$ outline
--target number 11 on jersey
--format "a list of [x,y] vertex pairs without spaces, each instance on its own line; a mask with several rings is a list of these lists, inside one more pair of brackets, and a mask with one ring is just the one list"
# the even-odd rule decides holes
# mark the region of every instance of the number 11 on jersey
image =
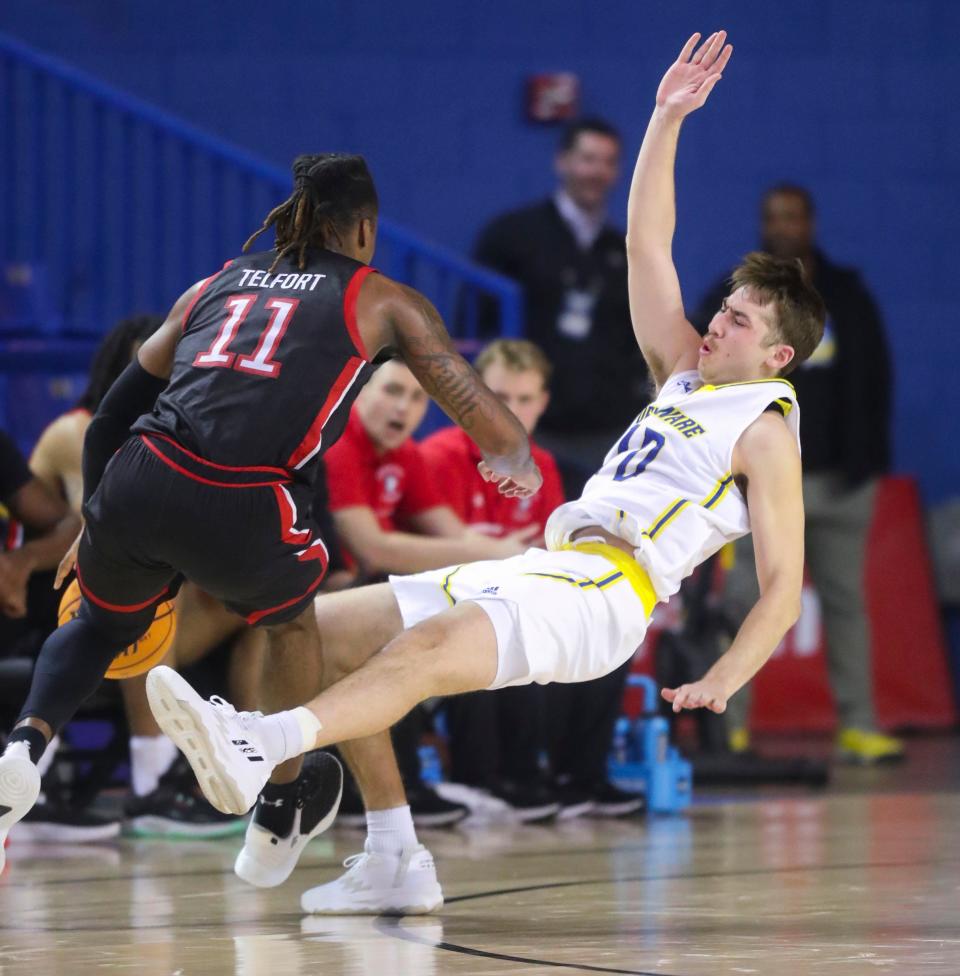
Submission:
[[258,294],[243,294],[229,297],[225,303],[228,315],[209,349],[197,355],[192,364],[197,368],[232,368],[242,372],[267,378],[277,378],[282,364],[272,359],[299,303],[299,299],[273,298],[267,300],[264,307],[271,312],[269,320],[252,355],[238,358],[238,354],[227,351],[260,295]]

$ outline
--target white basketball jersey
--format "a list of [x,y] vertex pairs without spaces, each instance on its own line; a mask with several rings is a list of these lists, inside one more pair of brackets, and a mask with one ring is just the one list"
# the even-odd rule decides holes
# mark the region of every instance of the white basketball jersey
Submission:
[[549,549],[560,549],[577,529],[596,524],[633,545],[638,562],[646,569],[660,601],[678,591],[681,581],[722,546],[751,531],[745,499],[735,484],[731,470],[733,449],[744,430],[772,405],[779,407],[799,444],[799,414],[794,387],[783,378],[706,386],[695,370],[670,376],[654,402],[645,408],[610,451],[600,469],[587,483],[580,499],[556,508],[546,526],[546,542]]

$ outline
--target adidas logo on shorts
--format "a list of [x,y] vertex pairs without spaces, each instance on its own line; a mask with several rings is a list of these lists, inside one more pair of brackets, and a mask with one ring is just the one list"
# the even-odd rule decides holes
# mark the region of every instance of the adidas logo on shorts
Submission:
[[480,594],[497,595],[499,591],[499,586],[494,585],[483,588]]

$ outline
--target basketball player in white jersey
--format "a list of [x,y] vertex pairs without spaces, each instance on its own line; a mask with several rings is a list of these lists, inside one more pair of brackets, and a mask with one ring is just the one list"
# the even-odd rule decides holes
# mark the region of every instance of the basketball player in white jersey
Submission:
[[700,44],[693,35],[661,82],[633,177],[628,212],[629,287],[634,330],[658,387],[657,399],[629,425],[579,499],[557,508],[546,526],[547,547],[508,559],[449,567],[319,599],[316,606],[324,646],[325,690],[302,708],[265,717],[236,712],[222,701],[204,702],[176,672],[157,667],[148,680],[151,705],[161,726],[187,755],[210,802],[224,811],[242,815],[253,805],[274,764],[332,743],[342,743],[365,797],[370,827],[366,849],[341,879],[305,892],[303,910],[322,912],[430,911],[443,902],[431,857],[416,841],[385,730],[425,698],[533,682],[579,682],[610,672],[630,657],[643,639],[654,606],[677,591],[683,578],[723,545],[753,530],[761,595],[729,649],[699,681],[661,692],[675,711],[704,707],[716,712],[758,671],[799,614],[803,561],[803,517],[797,407],[792,386],[782,377],[813,352],[823,331],[824,306],[797,263],[751,254],[733,276],[730,294],[716,314],[703,341],[686,319],[671,251],[675,220],[674,162],[681,121],[705,102],[732,54],[721,31]]

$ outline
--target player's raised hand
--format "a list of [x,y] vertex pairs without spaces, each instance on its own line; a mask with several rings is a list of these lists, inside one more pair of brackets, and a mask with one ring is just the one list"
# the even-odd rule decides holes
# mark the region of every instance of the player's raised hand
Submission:
[[719,79],[732,53],[733,47],[725,42],[727,34],[724,30],[712,34],[700,44],[701,35],[697,32],[689,38],[677,58],[664,75],[657,91],[656,104],[659,109],[674,118],[681,119],[702,106]]
[[717,683],[706,678],[700,681],[690,684],[686,684],[674,689],[664,688],[661,692],[662,697],[668,702],[672,704],[672,710],[677,713],[685,709],[692,709],[704,707],[718,714],[725,712],[727,701],[727,696]]

